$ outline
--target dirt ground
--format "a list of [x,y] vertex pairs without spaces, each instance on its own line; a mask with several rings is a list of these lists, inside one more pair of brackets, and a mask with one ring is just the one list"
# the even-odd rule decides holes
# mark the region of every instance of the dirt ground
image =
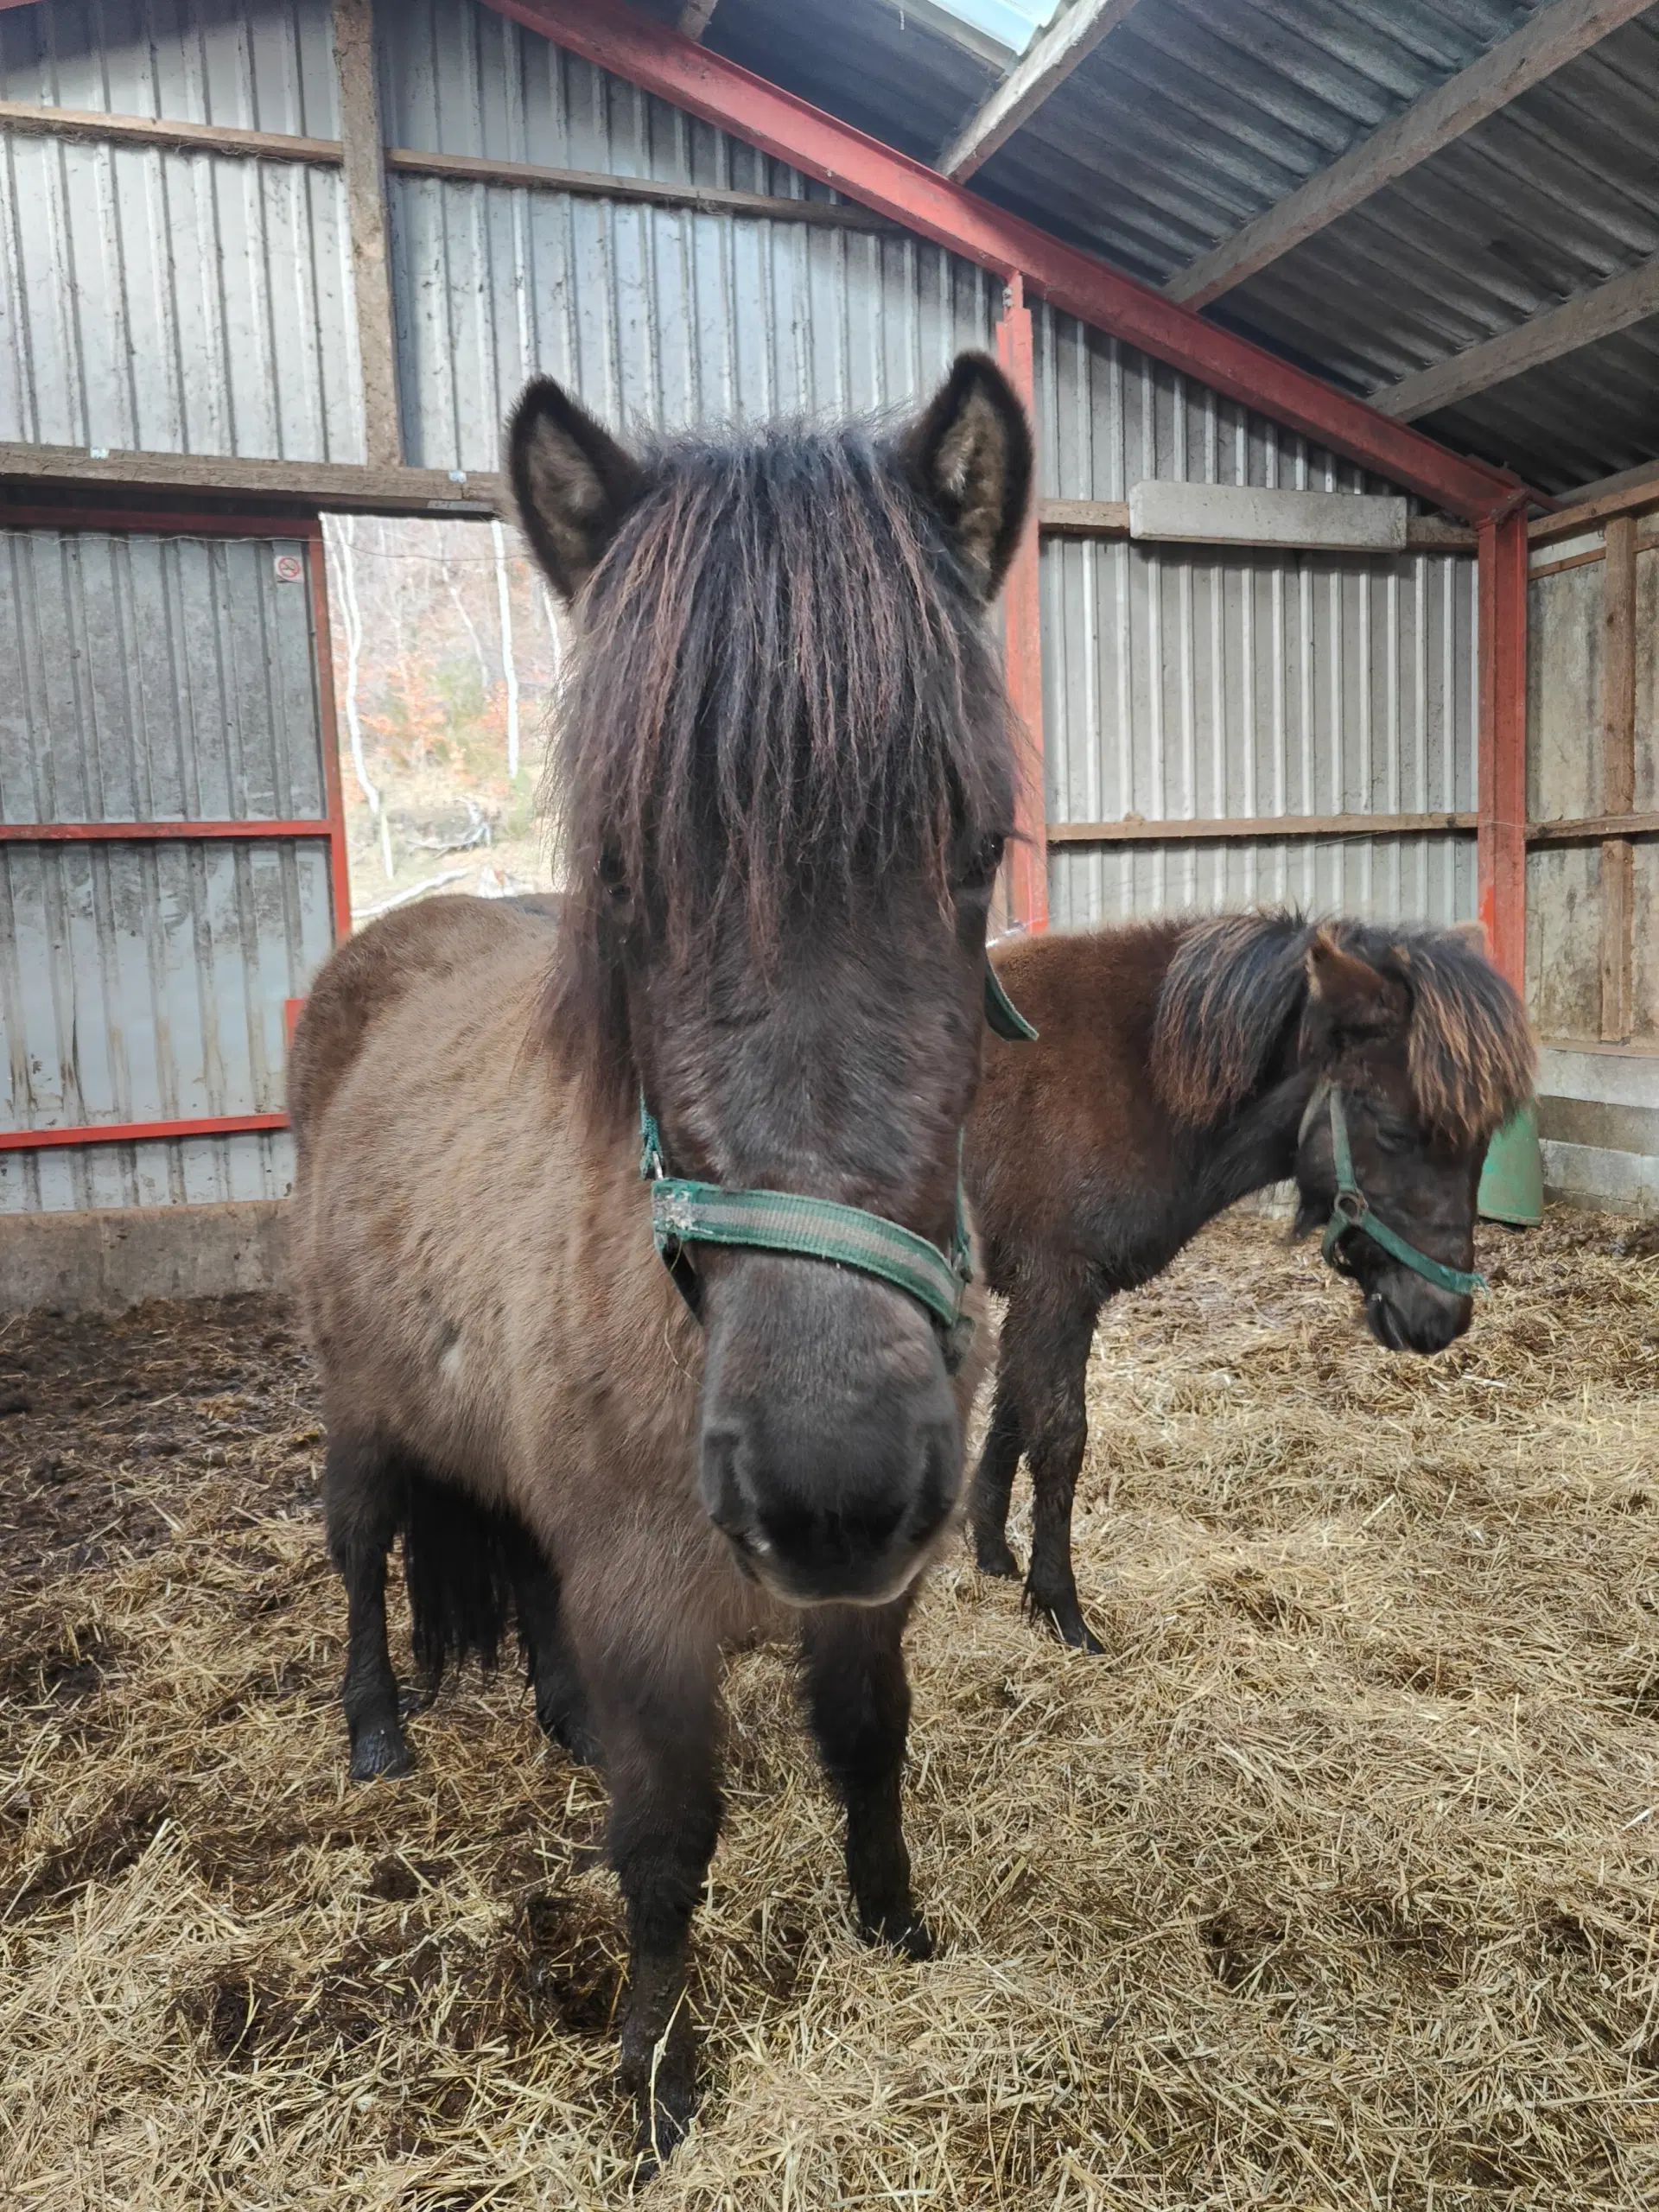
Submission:
[[[836,1822],[791,1712],[785,1655],[747,1654],[730,1674],[729,1813],[698,1933],[706,2103],[691,2141],[640,2202],[680,2207],[1334,2208],[1640,2208],[1659,2198],[1659,1257],[1623,1224],[1561,1214],[1535,1234],[1483,1238],[1494,1287],[1469,1338],[1433,1362],[1389,1357],[1358,1332],[1352,1294],[1263,1219],[1234,1216],[1205,1233],[1163,1281],[1109,1313],[1090,1370],[1092,1439],[1078,1520],[1079,1580],[1105,1658],[1063,1652],[956,1558],[933,1579],[910,1639],[916,1702],[907,1824],[939,1958],[907,1969],[855,1942],[841,1890]],[[454,1681],[411,1726],[419,1768],[404,1782],[351,1789],[334,1696],[344,1615],[317,1526],[321,1438],[309,1370],[281,1300],[246,1297],[74,1322],[41,1315],[0,1328],[0,2172],[18,2209],[589,2207],[626,2202],[630,2169],[610,2040],[622,1955],[597,1781],[542,1745],[517,1676]]]

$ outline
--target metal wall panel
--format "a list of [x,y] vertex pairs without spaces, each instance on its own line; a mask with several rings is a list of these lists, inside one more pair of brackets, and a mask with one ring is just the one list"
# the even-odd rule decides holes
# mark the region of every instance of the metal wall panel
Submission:
[[310,595],[304,581],[278,577],[278,558],[304,558],[302,540],[0,529],[0,822],[320,818],[324,812]]
[[0,440],[304,461],[361,461],[365,453],[343,183],[338,169],[137,145],[92,144],[8,130],[0,133]]
[[[428,178],[394,175],[390,183],[401,389],[408,459],[424,466],[486,470],[498,466],[501,422],[525,379],[540,370],[569,380],[605,419],[664,429],[797,413],[837,415],[896,406],[922,395],[963,346],[990,344],[1002,288],[978,270],[914,238]],[[613,175],[728,186],[787,198],[829,197],[799,175],[476,7],[452,10],[416,4],[388,20],[382,66],[389,137],[406,145]]]
[[83,111],[126,114],[321,137],[338,137],[337,83],[334,64],[331,0],[54,0],[0,15],[0,99]]
[[[132,145],[98,145],[0,130],[0,439],[264,458],[351,461],[365,458],[343,188],[338,169]],[[60,0],[0,15],[0,98],[34,104],[327,137],[339,133],[329,0]]]
[[[310,592],[277,575],[277,559],[302,552],[300,541],[17,529],[0,532],[0,818],[10,823],[321,817],[326,807]],[[333,942],[328,851],[323,840],[0,842],[0,1022],[4,1062],[0,1128],[26,1129],[271,1112],[283,1109],[284,1000],[301,995]],[[292,1175],[287,1133],[235,1135],[0,1153],[0,1211],[172,1203],[282,1194]]]
[[[1475,561],[1464,555],[1358,558],[1052,538],[1043,544],[1045,737],[1049,819],[1056,822],[1468,810],[1473,808],[1477,698]],[[1033,315],[1044,496],[1116,500],[1145,478],[1355,492],[1386,489],[1380,482],[1115,341],[1045,308]],[[1209,846],[1055,847],[1050,860],[1053,918],[1076,925],[1173,906],[1286,899],[1388,919],[1450,922],[1474,911],[1473,837],[1417,837]]]

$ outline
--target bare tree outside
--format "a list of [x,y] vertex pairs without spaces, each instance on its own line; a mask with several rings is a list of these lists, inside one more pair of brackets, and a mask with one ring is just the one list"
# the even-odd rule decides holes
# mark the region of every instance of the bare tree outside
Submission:
[[518,537],[498,522],[333,516],[324,517],[336,690],[346,741],[342,767],[354,922],[439,890],[500,896],[551,887],[553,869],[537,802],[563,652],[562,620]]

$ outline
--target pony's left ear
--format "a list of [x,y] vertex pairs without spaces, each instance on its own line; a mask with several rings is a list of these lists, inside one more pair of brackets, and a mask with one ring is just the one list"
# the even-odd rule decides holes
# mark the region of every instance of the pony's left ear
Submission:
[[512,415],[506,435],[506,466],[521,526],[549,579],[568,603],[575,598],[608,547],[626,513],[645,488],[646,474],[640,464],[553,380],[541,378],[528,385]]
[[1351,1036],[1379,1036],[1404,1028],[1410,1014],[1410,1001],[1404,985],[1357,955],[1345,950],[1328,931],[1319,930],[1306,950],[1306,961],[1310,1000],[1326,1018],[1334,1032]]
[[940,518],[974,587],[987,602],[996,596],[1018,544],[1029,510],[1033,468],[1032,435],[1025,410],[1005,376],[988,355],[975,352],[958,355],[950,375],[926,410],[902,435],[899,449],[903,470],[919,495]]

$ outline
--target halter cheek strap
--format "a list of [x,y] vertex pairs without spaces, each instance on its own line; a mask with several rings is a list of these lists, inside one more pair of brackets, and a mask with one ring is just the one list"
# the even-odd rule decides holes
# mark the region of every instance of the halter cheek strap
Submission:
[[1299,1135],[1299,1143],[1322,1106],[1328,1106],[1337,1188],[1331,1217],[1322,1239],[1322,1255],[1327,1263],[1335,1265],[1342,1238],[1351,1230],[1359,1230],[1400,1262],[1437,1287],[1452,1294],[1469,1296],[1489,1287],[1483,1274],[1452,1268],[1424,1254],[1375,1213],[1359,1187],[1355,1173],[1342,1091],[1335,1084],[1321,1084],[1312,1095]]
[[[949,1251],[887,1218],[830,1200],[772,1190],[734,1189],[667,1174],[659,1128],[642,1094],[640,1102],[641,1178],[651,1184],[652,1228],[657,1249],[692,1314],[701,1313],[701,1289],[688,1248],[696,1243],[759,1249],[828,1262],[883,1280],[925,1306],[936,1325],[947,1370],[955,1372],[967,1357],[975,1322],[964,1309],[972,1272],[959,1146],[954,1228]],[[997,1033],[1010,1039],[1033,1040],[1038,1033],[1009,1001],[987,960],[984,987],[986,1019]]]

